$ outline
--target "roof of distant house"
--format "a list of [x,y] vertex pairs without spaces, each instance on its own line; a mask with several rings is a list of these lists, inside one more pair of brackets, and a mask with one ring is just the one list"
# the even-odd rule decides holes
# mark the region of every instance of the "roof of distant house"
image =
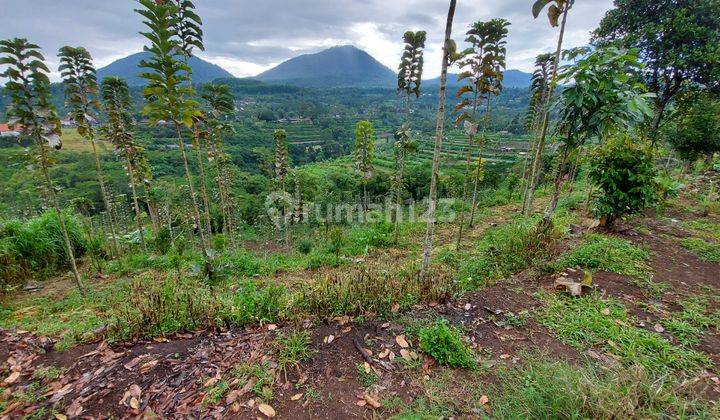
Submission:
[[12,128],[10,128],[9,124],[0,123],[0,132],[6,132],[17,131],[19,132],[22,128],[22,126],[18,125],[16,125]]

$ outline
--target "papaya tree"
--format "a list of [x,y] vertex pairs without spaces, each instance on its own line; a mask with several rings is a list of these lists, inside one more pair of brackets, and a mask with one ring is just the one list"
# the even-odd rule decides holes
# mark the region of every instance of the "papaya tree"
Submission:
[[375,137],[373,125],[370,121],[360,121],[356,124],[355,137],[354,157],[356,169],[361,173],[361,184],[363,192],[363,211],[368,211],[368,204],[367,185],[370,179],[372,179],[374,170],[374,149]]
[[404,106],[403,111],[403,126],[396,134],[396,141],[394,145],[396,157],[396,172],[395,176],[396,208],[394,228],[394,241],[398,242],[398,231],[401,214],[402,195],[404,180],[405,163],[407,155],[417,150],[417,143],[412,141],[409,120],[412,95],[419,99],[421,86],[423,65],[424,64],[423,51],[425,47],[426,31],[407,31],[403,37],[405,45],[398,72],[398,80],[397,93],[403,95]]
[[202,251],[206,259],[206,270],[212,276],[212,253],[209,248],[203,225],[199,206],[187,155],[182,131],[183,127],[192,128],[197,117],[201,115],[197,102],[193,99],[194,91],[189,82],[190,68],[176,57],[177,52],[183,47],[176,34],[177,16],[177,6],[168,2],[156,2],[152,0],[138,0],[142,8],[135,11],[146,19],[142,22],[149,30],[141,33],[150,44],[144,49],[152,55],[148,60],[142,60],[139,65],[146,70],[140,75],[148,82],[142,92],[147,102],[143,112],[152,122],[167,121],[174,125],[192,206],[192,215],[199,237]]
[[101,196],[108,219],[114,255],[119,256],[120,250],[117,235],[117,227],[110,206],[110,202],[105,184],[101,163],[95,139],[95,132],[93,124],[97,119],[96,111],[99,107],[97,78],[91,55],[85,48],[66,46],[59,50],[60,65],[59,70],[63,79],[63,84],[67,108],[70,117],[75,123],[78,133],[91,143]]
[[74,251],[68,233],[65,217],[62,212],[56,189],[49,174],[49,168],[54,160],[50,155],[51,148],[58,150],[62,148],[61,133],[61,124],[56,110],[51,101],[50,84],[48,76],[49,70],[38,45],[30,43],[25,39],[15,38],[16,39],[0,40],[0,65],[5,66],[5,70],[0,75],[7,80],[4,90],[10,94],[10,104],[7,111],[10,126],[34,141],[37,148],[36,160],[42,173],[47,191],[57,215],[68,261],[71,267],[75,281],[80,292],[84,294],[84,285],[76,263]]
[[[468,139],[465,153],[466,157],[461,207],[459,219],[459,227],[456,245],[459,250],[464,224],[465,207],[468,191],[468,181],[474,146],[478,139],[477,153],[481,157],[482,147],[486,141],[485,135],[490,108],[490,96],[499,94],[502,88],[503,72],[506,65],[506,40],[509,23],[503,19],[494,19],[487,22],[476,21],[467,33],[466,41],[471,45],[461,53],[458,63],[462,71],[458,76],[458,80],[464,82],[455,95],[462,99],[454,110],[459,114],[455,120],[455,125],[464,124]],[[470,224],[472,225],[477,196],[477,190],[482,171],[482,159],[478,157],[476,166]],[[484,121],[482,135],[476,140],[478,128],[478,107],[485,103]]]
[[425,276],[429,267],[431,254],[433,249],[432,240],[434,235],[436,203],[437,199],[437,187],[439,175],[439,162],[442,149],[442,145],[445,117],[445,108],[447,84],[447,78],[448,68],[452,59],[456,53],[456,45],[451,38],[452,34],[452,28],[457,1],[455,0],[450,0],[446,23],[444,38],[439,89],[438,107],[436,117],[436,129],[433,153],[433,160],[431,178],[428,201],[428,218],[424,244],[422,264],[420,276],[421,280],[425,280]]
[[230,166],[230,158],[224,151],[222,137],[224,133],[235,131],[232,126],[223,119],[234,110],[234,100],[228,85],[210,84],[204,84],[201,96],[205,101],[208,108],[205,112],[203,120],[205,128],[204,134],[208,160],[214,168],[216,185],[220,202],[221,212],[223,219],[223,233],[227,235],[233,230],[233,207],[230,193],[231,181],[229,172]]
[[543,122],[545,111],[548,105],[549,93],[552,75],[555,63],[554,56],[550,54],[541,54],[536,58],[535,65],[535,70],[531,78],[531,94],[530,101],[526,115],[525,126],[532,136],[531,144],[525,157],[523,168],[523,214],[529,215],[532,204],[532,196],[528,194],[531,182],[537,183],[539,174],[535,174],[535,179],[531,181],[531,169],[529,160],[530,156],[535,156],[539,131]]
[[102,81],[101,91],[107,123],[101,128],[102,132],[113,144],[117,153],[124,158],[125,166],[129,179],[134,217],[139,236],[140,243],[143,251],[147,251],[142,219],[142,212],[139,204],[137,183],[142,179],[141,167],[142,161],[138,158],[142,151],[136,144],[132,130],[134,123],[130,110],[132,103],[128,85],[123,79],[116,77],[107,77]]
[[526,193],[527,199],[523,206],[527,215],[532,211],[532,204],[535,191],[537,187],[537,181],[541,169],[542,157],[544,150],[550,122],[550,106],[557,83],[557,74],[561,55],[568,15],[576,0],[535,0],[531,11],[536,20],[548,4],[548,18],[549,22],[552,27],[559,27],[559,33],[551,71],[550,83],[545,102],[545,108],[541,115],[539,129],[532,157],[532,161],[529,178],[529,187]]

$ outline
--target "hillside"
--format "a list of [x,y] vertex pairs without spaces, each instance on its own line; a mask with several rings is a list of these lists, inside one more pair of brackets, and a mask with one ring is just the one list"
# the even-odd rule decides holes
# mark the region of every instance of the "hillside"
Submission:
[[[107,76],[118,76],[126,79],[131,86],[143,85],[145,81],[138,76],[142,70],[138,66],[141,60],[150,58],[150,54],[146,52],[140,52],[115,61],[107,66],[97,70],[98,81]],[[210,82],[218,78],[233,78],[233,75],[219,66],[193,56],[190,59],[189,64],[193,71],[192,78],[193,82],[198,83],[203,83]]]
[[[503,85],[507,88],[525,88],[529,87],[532,74],[518,70],[513,69],[505,71]],[[458,85],[457,78],[458,74],[454,73],[448,73],[448,86],[454,86]],[[439,76],[438,78],[430,79],[425,82],[426,86],[439,86]]]
[[362,87],[372,87],[376,86],[391,87],[395,80],[395,73],[376,60],[366,52],[353,46],[336,46],[314,54],[306,54],[288,60],[271,69],[259,74],[256,78],[260,80],[310,87],[335,87],[339,86]]

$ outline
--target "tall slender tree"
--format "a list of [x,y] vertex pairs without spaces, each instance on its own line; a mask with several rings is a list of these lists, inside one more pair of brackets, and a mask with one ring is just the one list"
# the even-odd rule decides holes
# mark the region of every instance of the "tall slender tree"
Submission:
[[203,86],[201,97],[206,101],[207,107],[203,121],[205,128],[206,147],[209,161],[214,168],[216,185],[220,202],[221,212],[223,219],[223,233],[227,235],[233,230],[232,203],[230,188],[231,181],[229,172],[230,160],[228,155],[224,151],[222,137],[224,133],[234,131],[232,125],[225,122],[224,117],[234,110],[234,101],[228,85],[207,84]]
[[373,125],[370,121],[360,121],[356,124],[355,135],[355,143],[354,156],[356,168],[361,173],[361,184],[363,192],[363,211],[368,211],[368,202],[367,185],[374,174],[374,149],[375,137]]
[[[192,86],[192,69],[189,62],[196,48],[204,52],[202,24],[202,20],[195,11],[195,4],[189,0],[171,0],[175,7],[175,22],[173,26],[178,41],[179,51],[181,53],[187,75],[186,82],[188,86]],[[202,115],[194,117],[191,129],[191,142],[196,155],[200,191],[203,202],[203,213],[205,221],[206,235],[210,236],[212,232],[209,197],[207,191],[207,181],[204,167],[202,133],[200,126]],[[194,92],[190,92],[189,97],[193,96]]]
[[134,122],[130,112],[132,103],[129,88],[125,81],[117,77],[107,77],[102,81],[101,90],[107,124],[101,128],[102,132],[114,145],[117,153],[124,158],[130,186],[134,217],[139,236],[140,243],[143,251],[147,251],[142,219],[142,212],[139,204],[137,183],[142,181],[143,162],[139,157],[141,151],[136,144],[132,130]]
[[436,129],[434,146],[431,179],[428,201],[428,219],[424,245],[423,257],[420,278],[424,281],[428,269],[433,248],[432,242],[434,233],[436,204],[437,198],[437,186],[439,175],[439,163],[442,146],[442,142],[445,118],[445,108],[447,84],[447,75],[450,62],[456,52],[456,45],[451,39],[453,23],[457,0],[450,0],[446,23],[441,69],[438,104],[436,120]]
[[398,72],[398,82],[397,93],[403,95],[404,106],[403,111],[403,126],[396,134],[396,141],[394,145],[396,157],[396,167],[395,182],[396,204],[394,226],[394,242],[398,241],[399,222],[401,217],[402,194],[404,183],[405,164],[407,155],[417,150],[417,142],[412,140],[409,120],[412,95],[419,99],[420,95],[424,59],[423,52],[425,47],[426,31],[407,31],[403,37],[405,45]]
[[289,245],[288,218],[288,213],[287,204],[284,200],[287,192],[286,188],[287,178],[290,172],[290,159],[288,151],[287,132],[283,129],[276,129],[273,134],[275,142],[275,149],[273,165],[274,165],[274,175],[283,195],[282,214],[285,239],[285,244]]
[[568,15],[576,0],[536,0],[533,5],[532,9],[533,17],[538,18],[543,9],[549,5],[548,12],[548,17],[551,27],[560,27],[552,68],[550,83],[545,104],[545,109],[542,114],[542,122],[539,129],[538,139],[535,143],[534,154],[530,174],[530,186],[526,193],[527,197],[525,208],[526,213],[531,212],[534,195],[537,185],[536,181],[539,177],[544,149],[550,122],[550,106],[557,83],[557,75]]
[[49,149],[61,149],[61,124],[55,108],[51,101],[49,73],[39,46],[30,43],[25,39],[0,40],[0,65],[7,66],[0,76],[7,79],[5,90],[10,93],[10,105],[7,111],[10,124],[35,142],[38,153],[36,158],[41,170],[48,192],[57,215],[66,252],[78,289],[84,294],[84,285],[76,263],[74,251],[68,233],[66,223],[55,188],[49,174],[49,167],[53,161],[49,154]]
[[117,226],[110,207],[110,202],[105,184],[101,163],[95,139],[95,132],[93,124],[97,119],[96,111],[99,107],[97,78],[90,53],[83,47],[64,46],[59,50],[60,64],[59,70],[63,79],[64,92],[69,115],[76,124],[78,133],[91,143],[99,186],[110,230],[113,250],[115,256],[119,256],[120,248],[117,233]]
[[[541,54],[536,58],[535,65],[536,69],[533,73],[531,80],[531,96],[525,120],[526,129],[530,132],[532,136],[531,145],[525,157],[523,171],[523,214],[527,215],[531,212],[532,200],[529,194],[531,182],[538,183],[537,179],[531,180],[531,164],[530,157],[536,155],[537,140],[548,103],[551,80],[555,60],[553,55],[549,54]],[[536,179],[540,174],[535,174]]]
[[[503,19],[495,19],[487,22],[475,22],[467,33],[466,41],[471,46],[462,52],[458,63],[463,71],[458,75],[458,80],[466,83],[457,91],[456,96],[464,99],[454,108],[458,115],[455,121],[455,125],[465,124],[468,141],[466,148],[466,159],[458,233],[456,245],[459,250],[463,232],[465,208],[468,190],[468,181],[473,151],[475,145],[478,125],[477,117],[479,104],[486,102],[483,130],[477,149],[479,156],[486,141],[485,136],[488,118],[490,96],[499,94],[502,88],[502,83],[506,52],[505,41],[508,31],[509,22]],[[478,186],[482,169],[482,159],[478,156],[476,174],[474,182],[473,200],[471,214],[471,226],[474,213]]]
[[194,221],[197,228],[202,250],[206,260],[206,268],[208,275],[212,275],[212,255],[207,240],[187,155],[182,131],[183,127],[192,128],[197,117],[201,115],[197,103],[192,97],[194,93],[192,87],[188,83],[190,71],[187,65],[177,59],[176,53],[182,48],[182,44],[178,39],[176,29],[178,18],[177,6],[169,2],[148,0],[138,0],[142,8],[135,11],[145,18],[143,22],[149,30],[141,33],[150,44],[144,49],[151,54],[151,59],[140,61],[140,66],[147,70],[140,75],[148,81],[142,95],[148,100],[143,112],[154,122],[164,120],[172,123],[176,132],[179,149],[183,163],[187,185],[190,192]]

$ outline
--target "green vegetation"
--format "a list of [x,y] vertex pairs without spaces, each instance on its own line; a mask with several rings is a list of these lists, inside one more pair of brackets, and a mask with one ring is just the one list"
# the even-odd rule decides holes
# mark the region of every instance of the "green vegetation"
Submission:
[[363,387],[368,388],[375,384],[378,380],[377,374],[373,371],[371,367],[366,368],[366,364],[361,363],[356,365],[356,367],[358,374],[358,381]]
[[650,374],[666,373],[676,370],[695,371],[708,364],[710,359],[704,354],[687,348],[674,346],[666,339],[658,334],[634,326],[638,321],[628,314],[626,307],[614,298],[602,299],[596,296],[577,298],[570,298],[557,295],[546,294],[541,296],[544,305],[538,317],[539,322],[556,333],[561,340],[573,346],[583,348],[599,348],[615,356],[626,366],[637,364],[643,366]]
[[536,355],[525,355],[523,363],[502,368],[498,372],[498,385],[493,395],[498,395],[491,403],[493,418],[512,419],[520,418],[549,419],[563,418],[572,419],[588,418],[601,419],[630,418],[712,418],[720,415],[716,405],[697,399],[693,391],[679,386],[671,375],[665,375],[658,378],[651,375],[647,370],[637,366],[624,369],[605,369],[592,365],[577,366]]
[[310,341],[310,336],[308,331],[294,331],[288,334],[278,337],[278,341],[280,348],[278,354],[278,364],[283,368],[290,366],[298,367],[301,363],[310,359],[312,354],[311,350],[309,349]]
[[441,365],[452,367],[474,368],[476,365],[476,359],[472,351],[464,341],[459,330],[455,327],[451,325],[444,319],[440,319],[431,325],[426,327],[420,328],[417,333],[420,343],[420,348],[426,353],[431,356]]
[[696,254],[701,260],[709,262],[720,262],[720,243],[710,242],[697,238],[687,238],[680,241],[683,247]]
[[231,374],[240,380],[243,386],[250,381],[255,381],[250,389],[258,397],[267,402],[274,400],[274,391],[273,386],[275,379],[275,372],[268,361],[261,363],[248,363],[237,366],[232,370]]
[[593,270],[601,270],[634,277],[640,279],[646,279],[652,276],[648,263],[650,257],[647,251],[637,247],[628,241],[620,238],[598,234],[591,233],[585,235],[582,244],[562,256],[556,264],[557,268],[561,270],[567,267],[578,267]]

